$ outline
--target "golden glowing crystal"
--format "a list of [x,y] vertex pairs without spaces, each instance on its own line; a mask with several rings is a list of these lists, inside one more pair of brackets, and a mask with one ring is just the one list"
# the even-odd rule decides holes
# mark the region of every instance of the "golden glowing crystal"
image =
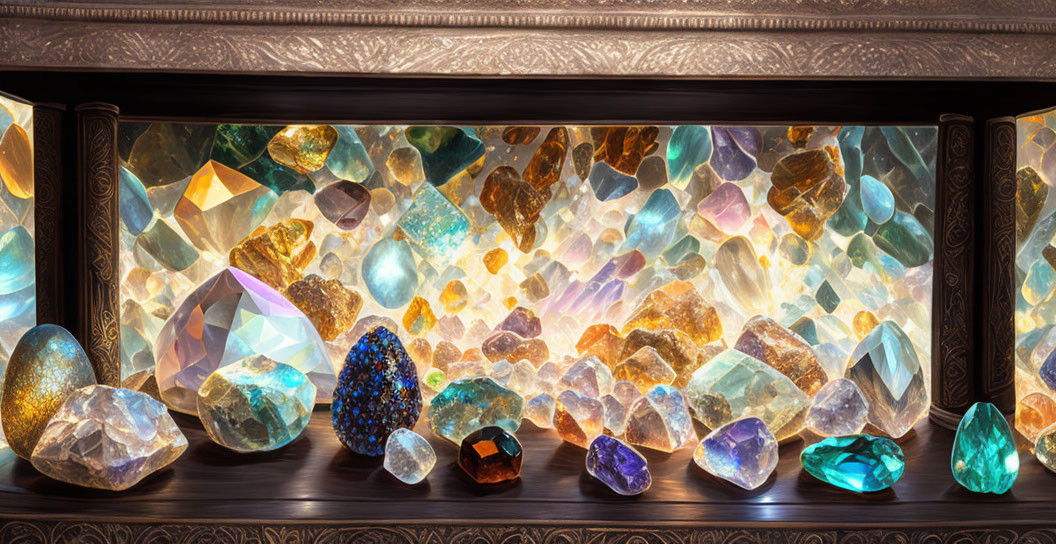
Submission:
[[508,263],[508,254],[503,248],[497,248],[487,252],[483,258],[483,262],[488,271],[492,274],[496,274]]
[[671,385],[676,378],[676,373],[658,353],[654,347],[644,346],[627,359],[617,365],[613,370],[613,378],[622,381],[628,381],[636,385],[643,394],[648,393],[655,385]]
[[311,221],[294,218],[278,223],[267,228],[259,228],[230,251],[229,258],[230,264],[254,276],[280,292],[296,281],[302,279],[302,271],[312,260],[316,253],[316,246],[309,240],[315,225]]
[[825,222],[841,205],[847,190],[846,184],[827,153],[819,148],[789,155],[781,159],[775,167],[771,177],[772,186],[767,195],[767,201],[775,211],[785,217],[792,229],[804,239],[809,241],[818,239],[822,233]]
[[338,280],[326,280],[315,274],[310,274],[302,279],[292,282],[286,290],[284,295],[306,315],[315,327],[324,341],[332,341],[345,332],[351,329],[355,322],[363,303],[361,295],[355,291],[347,288]]
[[405,185],[412,185],[419,182],[424,181],[424,176],[420,154],[414,147],[402,147],[393,150],[386,161],[386,165],[396,180]]
[[291,125],[276,134],[269,142],[267,148],[271,158],[280,164],[304,174],[319,170],[325,165],[327,157],[337,142],[338,136],[337,130],[328,125]]
[[816,393],[827,381],[826,373],[810,346],[797,335],[786,329],[771,319],[763,316],[755,316],[746,323],[733,349],[749,355],[771,366],[789,378],[803,391],[809,395]]
[[416,335],[423,334],[429,331],[436,324],[437,320],[427,300],[420,297],[414,297],[408,307],[402,321],[404,328],[410,333]]
[[637,351],[646,346],[651,346],[675,371],[677,376],[674,385],[678,387],[684,387],[694,371],[704,365],[713,357],[725,348],[716,343],[697,346],[686,333],[676,330],[660,330],[634,329],[627,334],[621,350],[619,359],[624,360],[634,355]]
[[594,127],[590,130],[595,150],[594,162],[606,162],[615,169],[629,175],[634,175],[645,156],[649,155],[658,149],[659,144],[656,140],[659,134],[658,128],[654,126],[637,126],[625,127]]
[[1016,406],[1015,419],[1016,429],[1033,444],[1044,430],[1056,422],[1056,402],[1046,394],[1038,392],[1027,395],[1020,400]]
[[632,314],[623,328],[624,335],[636,328],[652,330],[673,329],[685,332],[696,344],[705,344],[718,340],[722,334],[722,327],[715,308],[706,303],[690,282],[677,281],[666,285],[650,293]]
[[465,307],[468,301],[468,293],[464,284],[459,280],[450,280],[441,293],[439,299],[441,304],[447,312],[453,314],[457,313]]
[[33,197],[34,193],[33,172],[33,155],[32,146],[27,132],[20,125],[12,124],[4,133],[0,145],[0,177],[9,192],[17,198],[25,199]]
[[857,312],[852,321],[854,331],[858,339],[864,339],[879,323],[879,322],[875,315],[867,310],[864,310]]
[[594,356],[611,368],[620,361],[620,352],[623,346],[624,340],[617,329],[611,325],[602,323],[593,325],[584,330],[576,344],[577,353],[582,357]]
[[199,249],[222,255],[253,231],[262,221],[277,199],[272,191],[246,176],[215,161],[210,161],[194,174],[174,209],[175,220],[191,242]]

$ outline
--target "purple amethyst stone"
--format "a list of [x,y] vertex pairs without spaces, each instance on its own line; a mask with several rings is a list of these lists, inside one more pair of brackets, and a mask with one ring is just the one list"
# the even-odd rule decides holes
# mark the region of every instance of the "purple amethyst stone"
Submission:
[[715,172],[725,181],[738,181],[746,178],[756,167],[755,157],[759,152],[762,140],[761,133],[754,127],[721,127],[712,127],[712,137],[714,148],[710,163]]
[[600,435],[591,442],[586,457],[586,466],[588,473],[603,483],[615,492],[622,495],[637,495],[647,490],[651,484],[651,478],[645,458],[631,446],[615,438],[605,435]]

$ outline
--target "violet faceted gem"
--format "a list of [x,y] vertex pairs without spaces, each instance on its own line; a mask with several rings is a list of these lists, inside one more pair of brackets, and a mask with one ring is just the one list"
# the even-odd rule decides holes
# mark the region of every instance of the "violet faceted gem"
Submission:
[[603,483],[619,495],[637,495],[647,490],[651,484],[651,477],[646,460],[639,452],[629,445],[608,435],[600,435],[590,443],[586,457],[586,468],[589,474]]
[[371,195],[369,191],[360,184],[345,180],[338,180],[315,193],[314,198],[316,206],[324,217],[343,230],[353,230],[362,222],[370,207]]
[[693,455],[696,464],[711,474],[731,482],[745,489],[754,489],[765,483],[776,467],[778,459],[778,442],[762,420],[754,417],[750,417],[732,422],[713,431],[700,442]]
[[761,133],[755,127],[712,127],[713,152],[709,163],[718,175],[725,181],[738,181],[746,178],[756,168],[756,161],[754,157],[759,153],[762,141]]

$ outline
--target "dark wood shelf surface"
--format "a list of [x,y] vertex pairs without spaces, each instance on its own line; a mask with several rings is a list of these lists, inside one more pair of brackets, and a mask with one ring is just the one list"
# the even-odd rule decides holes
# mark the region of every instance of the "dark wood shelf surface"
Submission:
[[783,444],[776,474],[760,488],[750,493],[707,474],[693,464],[691,447],[669,454],[646,451],[654,484],[644,495],[629,498],[617,496],[585,474],[584,450],[561,441],[554,430],[542,430],[526,421],[517,434],[526,450],[521,478],[510,485],[488,489],[474,484],[454,465],[457,447],[432,435],[423,421],[417,430],[433,444],[439,460],[425,483],[410,487],[386,473],[379,458],[357,457],[342,448],[330,428],[329,411],[317,410],[307,431],[293,443],[275,452],[241,455],[212,444],[196,420],[182,415],[176,417],[190,441],[189,449],[170,469],[157,473],[130,490],[118,493],[83,489],[50,480],[7,450],[0,457],[0,518],[151,522],[166,520],[365,523],[460,522],[501,523],[676,524],[865,527],[928,525],[976,526],[1051,525],[1056,509],[1056,479],[1029,452],[1022,450],[1020,476],[1011,492],[1000,496],[972,494],[955,484],[948,465],[953,433],[923,421],[902,445],[908,461],[904,477],[891,489],[871,494],[857,494],[830,487],[810,477],[799,464],[799,451],[814,438]]

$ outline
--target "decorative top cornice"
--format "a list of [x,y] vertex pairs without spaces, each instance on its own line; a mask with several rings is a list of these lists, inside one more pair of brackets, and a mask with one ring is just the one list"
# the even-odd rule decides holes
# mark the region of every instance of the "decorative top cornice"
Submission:
[[925,0],[309,0],[229,0],[221,3],[187,0],[155,7],[131,0],[46,2],[41,0],[0,0],[0,66],[14,67],[274,73],[283,72],[516,76],[812,77],[835,78],[989,78],[1056,79],[1056,3],[1052,0],[964,0],[956,2]]

